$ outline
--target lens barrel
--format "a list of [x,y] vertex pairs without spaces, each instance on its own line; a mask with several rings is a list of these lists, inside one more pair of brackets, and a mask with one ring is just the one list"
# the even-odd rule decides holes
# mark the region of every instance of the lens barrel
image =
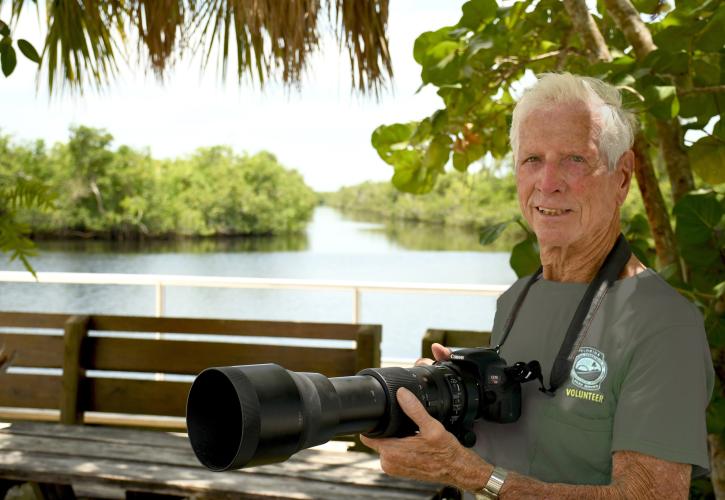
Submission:
[[287,370],[275,363],[214,368],[203,371],[192,384],[187,403],[187,428],[192,447],[200,462],[210,470],[221,471],[284,461],[297,451],[324,443],[339,435],[359,433],[374,437],[404,436],[412,434],[418,429],[397,404],[396,393],[398,388],[405,387],[413,392],[431,415],[453,432],[464,422],[472,422],[478,412],[478,392],[475,383],[468,383],[458,371],[447,365],[421,366],[408,369],[394,367],[364,369],[356,376],[329,378],[317,373],[300,373]]
[[369,431],[377,425],[386,408],[386,393],[375,378],[364,376],[329,378],[317,373],[300,373],[289,371],[276,364],[262,364],[205,369],[194,381],[187,402],[187,426],[191,445],[199,461],[210,470],[220,471],[284,461],[299,450],[327,442],[335,436]]

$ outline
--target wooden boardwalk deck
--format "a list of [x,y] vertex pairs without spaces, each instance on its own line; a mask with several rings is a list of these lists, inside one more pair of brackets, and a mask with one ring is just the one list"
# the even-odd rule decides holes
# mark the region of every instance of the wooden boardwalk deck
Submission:
[[145,492],[198,498],[311,499],[430,499],[438,488],[434,485],[389,477],[381,471],[377,457],[366,453],[312,449],[302,451],[286,462],[237,471],[221,473],[210,472],[198,464],[185,435],[164,432],[30,422],[0,423],[0,479],[20,480],[52,484],[74,484],[88,487],[111,486],[130,492]]

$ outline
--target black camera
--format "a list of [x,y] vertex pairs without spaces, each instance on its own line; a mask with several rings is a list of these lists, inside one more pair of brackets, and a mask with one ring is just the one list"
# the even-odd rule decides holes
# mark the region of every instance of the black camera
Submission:
[[410,368],[367,368],[354,376],[329,378],[317,373],[299,373],[287,370],[276,364],[267,364],[209,368],[196,377],[189,393],[186,418],[190,442],[199,461],[210,470],[221,471],[284,461],[297,451],[324,443],[336,436],[359,433],[372,437],[402,437],[414,434],[417,428],[398,405],[395,395],[398,388],[405,387],[416,395],[431,416],[438,420],[466,446],[473,446],[476,437],[472,430],[474,421],[481,418],[500,423],[515,422],[521,414],[521,382],[542,378],[538,361],[507,366],[496,349],[475,348],[455,351],[449,361]]

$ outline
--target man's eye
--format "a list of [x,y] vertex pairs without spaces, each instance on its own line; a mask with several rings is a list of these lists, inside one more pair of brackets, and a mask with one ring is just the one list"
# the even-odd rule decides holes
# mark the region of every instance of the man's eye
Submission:
[[584,157],[577,155],[571,155],[570,158],[573,161],[579,163],[581,163],[585,162],[585,161]]
[[536,156],[529,156],[524,159],[522,163],[529,163],[533,162],[538,161],[539,158]]

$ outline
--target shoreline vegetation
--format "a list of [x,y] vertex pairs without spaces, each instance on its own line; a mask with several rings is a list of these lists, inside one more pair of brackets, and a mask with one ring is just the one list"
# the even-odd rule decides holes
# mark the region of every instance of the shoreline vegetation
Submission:
[[433,190],[422,196],[399,191],[389,181],[375,182],[366,182],[321,195],[324,204],[337,209],[350,218],[383,222],[387,233],[393,233],[400,227],[426,226],[430,228],[437,228],[437,239],[448,239],[447,233],[457,231],[474,235],[462,250],[502,250],[510,248],[517,237],[517,231],[508,231],[493,245],[484,246],[478,243],[477,234],[487,225],[513,218],[518,212],[514,175],[505,171],[493,174],[487,168],[475,173],[462,173],[454,171],[440,177]]
[[271,153],[261,152],[254,155],[236,154],[227,146],[200,148],[190,155],[173,159],[154,159],[149,152],[124,146],[112,149],[113,136],[103,130],[80,126],[71,128],[69,141],[48,147],[42,140],[23,144],[12,143],[10,136],[0,135],[0,175],[43,180],[52,199],[48,209],[23,210],[19,219],[33,239],[81,239],[136,240],[278,235],[303,232],[319,199],[298,172],[284,168]]
[[[17,176],[44,181],[53,197],[47,208],[21,211],[19,218],[31,238],[41,241],[55,240],[152,242],[157,241],[249,240],[251,247],[261,246],[259,240],[269,237],[303,235],[315,207],[320,204],[339,210],[345,217],[360,221],[381,223],[380,231],[406,248],[415,249],[497,251],[510,249],[521,237],[522,229],[506,230],[493,245],[481,246],[478,235],[485,227],[512,219],[519,215],[514,174],[505,164],[471,173],[452,172],[440,177],[433,190],[425,195],[415,195],[399,191],[389,182],[368,182],[342,188],[335,192],[315,193],[298,172],[284,168],[270,152],[237,155],[227,146],[200,148],[190,155],[173,159],[154,159],[149,152],[124,146],[112,149],[113,136],[104,130],[79,126],[71,128],[68,142],[48,146],[42,141],[18,144],[10,136],[0,134],[0,176]],[[638,191],[634,185],[622,212],[625,220],[644,211]],[[305,242],[297,240],[285,243],[284,248],[305,247]]]

